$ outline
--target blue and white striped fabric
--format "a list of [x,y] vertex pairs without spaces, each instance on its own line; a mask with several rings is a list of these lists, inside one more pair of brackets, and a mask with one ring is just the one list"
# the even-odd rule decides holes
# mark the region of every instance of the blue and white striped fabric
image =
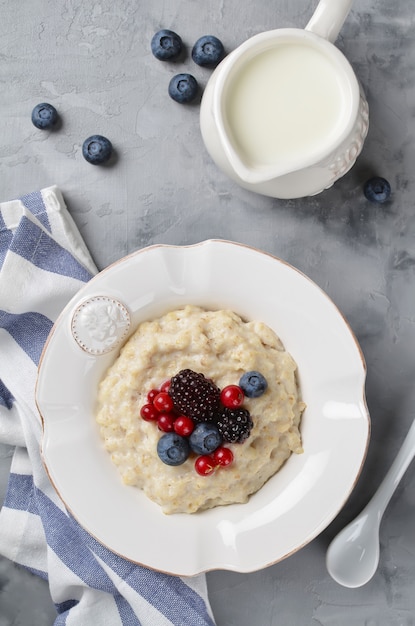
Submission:
[[68,513],[50,483],[40,458],[41,423],[35,406],[34,393],[38,362],[45,341],[54,321],[69,300],[97,271],[81,237],[65,206],[61,193],[55,186],[0,205],[0,442],[15,446],[7,493],[0,514],[0,553],[48,581],[52,598],[57,608],[56,625],[77,626],[199,626],[214,626],[204,576],[185,578],[170,576],[135,565],[113,554],[84,531]]

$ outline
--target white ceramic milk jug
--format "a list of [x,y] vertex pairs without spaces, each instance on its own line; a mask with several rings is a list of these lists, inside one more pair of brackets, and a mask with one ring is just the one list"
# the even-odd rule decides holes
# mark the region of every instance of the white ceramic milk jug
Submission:
[[243,187],[260,194],[283,199],[303,197],[316,194],[329,187],[352,167],[363,146],[368,130],[368,104],[351,65],[337,47],[333,44],[351,7],[352,0],[320,0],[314,14],[305,29],[280,29],[268,31],[252,37],[228,55],[214,71],[207,85],[202,99],[200,118],[202,137],[209,153],[220,169]]

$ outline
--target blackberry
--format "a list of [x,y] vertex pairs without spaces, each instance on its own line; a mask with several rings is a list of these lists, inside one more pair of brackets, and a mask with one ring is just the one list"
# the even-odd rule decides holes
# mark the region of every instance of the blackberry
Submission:
[[224,440],[230,443],[242,443],[249,437],[253,424],[251,416],[247,409],[241,408],[232,409],[224,407],[220,412],[217,419],[217,427]]
[[201,373],[197,373],[190,369],[181,370],[181,371],[172,378],[168,393],[173,400],[176,409],[192,419],[196,422],[212,422],[219,408],[220,390],[212,381],[208,379]]

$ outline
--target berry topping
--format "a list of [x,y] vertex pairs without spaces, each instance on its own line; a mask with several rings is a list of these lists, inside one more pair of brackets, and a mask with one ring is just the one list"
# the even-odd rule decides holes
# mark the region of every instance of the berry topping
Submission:
[[364,194],[367,199],[372,202],[377,203],[382,203],[386,202],[389,198],[391,194],[391,187],[389,182],[385,179],[381,177],[374,177],[366,181],[364,185]]
[[32,111],[31,118],[33,124],[39,129],[51,129],[56,123],[58,119],[58,115],[57,111],[53,105],[46,103],[41,103],[36,105]]
[[253,427],[252,418],[248,410],[242,407],[245,396],[253,398],[263,394],[267,387],[267,382],[262,374],[256,371],[247,372],[241,377],[239,385],[229,385],[220,390],[212,380],[190,369],[183,369],[170,379],[164,382],[158,389],[152,388],[146,395],[147,403],[140,408],[140,416],[147,421],[154,421],[163,433],[157,444],[157,451],[161,460],[168,465],[180,465],[193,453],[197,455],[194,465],[196,472],[203,476],[211,474],[216,468],[229,466],[234,460],[234,455],[232,450],[222,445],[224,441],[230,443],[242,443],[248,438]]
[[195,462],[195,468],[198,474],[203,475],[201,476],[206,476],[210,474],[214,471],[217,466],[217,463],[213,457],[205,455],[198,457]]
[[157,452],[159,457],[165,464],[173,466],[180,465],[186,461],[190,453],[189,445],[187,440],[176,433],[172,432],[173,433],[167,433],[160,438],[157,445]]
[[146,421],[153,421],[158,419],[159,415],[159,413],[152,404],[146,404],[141,407],[140,412],[141,417]]
[[183,436],[189,436],[193,432],[195,424],[192,419],[186,416],[178,416],[174,422],[174,428],[175,432]]
[[228,448],[220,447],[213,453],[213,457],[217,464],[224,467],[229,465],[233,462],[234,456],[232,451]]
[[191,448],[195,453],[203,455],[212,453],[222,444],[222,438],[216,425],[212,423],[198,423],[195,427],[189,438],[189,443]]
[[94,135],[87,138],[84,142],[82,148],[82,153],[85,159],[90,163],[94,165],[99,165],[105,163],[110,159],[112,152],[112,144],[108,139],[100,135]]
[[221,41],[216,37],[212,35],[205,35],[198,39],[194,45],[192,51],[192,58],[195,63],[201,66],[208,67],[214,67],[221,61],[225,54],[224,47]]
[[242,443],[249,437],[253,424],[249,411],[243,408],[231,409],[224,407],[218,418],[217,424],[218,429],[224,440],[230,443]]
[[171,379],[171,384],[169,390],[169,394],[173,400],[176,409],[185,415],[197,422],[203,422],[212,421],[219,407],[220,392],[217,386],[213,382],[209,380],[201,373],[197,373],[189,369],[181,370],[181,371]]
[[162,29],[153,35],[151,42],[151,51],[156,58],[163,61],[177,59],[182,50],[182,40],[180,36],[173,31],[166,29]]
[[245,395],[249,398],[256,398],[260,396],[264,393],[267,388],[267,382],[264,376],[260,372],[256,371],[250,371],[245,373],[244,373],[239,382],[239,384],[243,391]]
[[174,406],[173,401],[170,395],[166,392],[159,392],[155,397],[153,401],[153,406],[154,404],[155,409],[161,412],[168,412],[172,411]]
[[171,79],[168,88],[168,93],[172,99],[179,103],[184,104],[192,102],[196,97],[198,93],[198,82],[191,74],[185,73],[174,75]]
[[223,388],[220,394],[220,400],[222,404],[226,407],[231,408],[236,408],[242,405],[244,398],[244,393],[240,386],[234,385],[230,385]]
[[157,423],[159,430],[166,432],[173,432],[174,428],[174,424],[175,420],[173,415],[170,413],[158,413],[157,422]]

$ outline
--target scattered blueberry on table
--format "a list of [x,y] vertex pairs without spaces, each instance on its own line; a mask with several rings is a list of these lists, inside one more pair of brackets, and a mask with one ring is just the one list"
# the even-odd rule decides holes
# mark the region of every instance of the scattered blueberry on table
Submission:
[[40,103],[36,105],[32,111],[31,118],[32,122],[36,128],[43,130],[50,129],[54,127],[58,119],[58,113],[55,107],[48,103]]
[[85,140],[82,147],[82,153],[85,159],[90,163],[94,165],[99,165],[105,163],[110,159],[112,152],[112,144],[107,138],[101,135],[92,135]]
[[387,201],[390,197],[391,193],[391,187],[389,182],[385,178],[381,177],[373,177],[365,182],[363,190],[366,198],[370,201],[374,203],[383,203]]
[[151,51],[156,58],[163,61],[172,60],[176,59],[180,55],[183,46],[181,37],[173,31],[166,29],[162,29],[153,35],[151,42]]
[[222,60],[225,55],[224,47],[221,41],[216,37],[212,35],[206,35],[199,38],[194,45],[192,51],[192,59],[197,64],[204,67],[214,67]]
[[191,74],[185,73],[174,75],[169,83],[168,92],[171,98],[177,102],[183,104],[192,102],[196,97],[198,93],[198,82]]

